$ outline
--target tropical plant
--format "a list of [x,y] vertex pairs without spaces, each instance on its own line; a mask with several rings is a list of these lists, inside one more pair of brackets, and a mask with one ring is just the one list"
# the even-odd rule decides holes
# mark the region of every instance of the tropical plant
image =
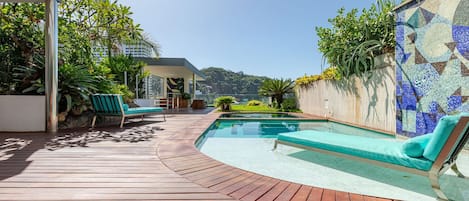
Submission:
[[215,99],[215,107],[221,107],[221,110],[224,111],[230,111],[231,109],[231,105],[235,100],[235,98],[231,96],[221,96]]
[[297,103],[297,102],[296,98],[288,98],[284,100],[282,104],[281,102],[281,110],[285,112],[289,112],[296,111],[298,110]]
[[104,93],[109,94],[121,94],[123,98],[125,103],[129,103],[133,102],[135,95],[128,87],[128,86],[121,84],[113,84],[109,90],[110,91],[104,91]]
[[96,83],[93,75],[88,71],[87,67],[81,66],[74,66],[67,64],[63,64],[59,69],[58,97],[59,112],[67,112],[67,114],[70,110],[79,111],[74,114],[79,114],[83,111],[87,110],[90,104],[89,99],[89,95],[96,91]]
[[[101,75],[104,75],[120,84],[124,84],[127,83],[127,86],[132,89],[135,89],[137,84],[139,90],[139,94],[143,93],[143,79],[151,75],[149,72],[143,70],[146,64],[143,62],[137,62],[131,55],[127,55],[119,54],[121,55],[116,55],[110,58],[105,58],[100,64],[99,70],[96,72],[100,72]],[[124,73],[128,74],[127,75],[127,81],[126,83]],[[108,75],[112,74],[112,76]]]
[[275,107],[280,108],[281,104],[283,103],[284,97],[285,94],[292,93],[293,91],[294,86],[294,82],[290,79],[268,79],[263,82],[262,85],[259,90],[259,95],[263,96],[270,97],[277,103]]
[[258,100],[250,100],[247,104],[247,106],[262,106],[263,104],[264,103]]
[[142,30],[139,25],[134,23],[133,19],[130,17],[132,14],[130,7],[119,4],[117,0],[84,1],[80,0],[69,0],[61,2],[59,12],[59,20],[61,19],[71,26],[79,35],[87,37],[87,41],[90,41],[96,47],[101,47],[105,48],[106,53],[109,59],[113,54],[113,50],[117,49],[119,44],[128,40],[142,39]]
[[354,74],[361,75],[368,72],[374,68],[374,57],[381,54],[393,52],[395,45],[395,20],[391,10],[394,8],[394,2],[390,0],[380,0],[377,4],[373,4],[370,9],[363,9],[360,15],[357,9],[353,9],[346,14],[344,8],[339,9],[337,17],[327,20],[332,24],[332,28],[316,27],[316,31],[319,37],[318,45],[320,50],[329,64],[336,67],[342,76],[348,77]]
[[[38,6],[35,4],[24,3],[20,4],[6,3],[0,3],[0,80],[0,94],[20,94],[22,90],[28,87],[24,84],[28,81],[19,79],[12,74],[20,72],[22,68],[43,68],[43,63],[36,63],[37,61],[41,61],[40,56],[44,54],[44,38],[41,21],[44,17],[44,6]],[[33,69],[35,72],[37,69]]]

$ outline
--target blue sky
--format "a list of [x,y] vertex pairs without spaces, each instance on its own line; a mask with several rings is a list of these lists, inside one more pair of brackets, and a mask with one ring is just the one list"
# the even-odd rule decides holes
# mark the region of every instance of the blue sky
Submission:
[[213,66],[227,69],[237,72],[242,71],[247,74],[260,75],[278,78],[290,78],[294,79],[305,74],[317,74],[321,72],[322,54],[318,51],[317,44],[318,38],[315,31],[316,26],[330,27],[326,19],[335,17],[337,9],[344,7],[348,10],[355,8],[368,8],[376,0],[329,0],[325,1],[307,0],[169,0],[119,0],[122,4],[130,6],[134,13],[133,18],[161,46],[162,57],[185,57],[199,69]]

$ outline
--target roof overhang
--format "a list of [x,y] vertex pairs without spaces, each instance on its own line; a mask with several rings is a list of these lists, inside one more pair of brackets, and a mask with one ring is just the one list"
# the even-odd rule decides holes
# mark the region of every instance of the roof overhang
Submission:
[[151,74],[156,75],[161,77],[174,78],[179,78],[192,79],[193,75],[196,75],[196,80],[205,80],[206,76],[193,65],[185,58],[160,58],[158,59],[154,58],[150,58],[138,57],[134,60],[145,62],[147,65],[144,70],[148,70]]

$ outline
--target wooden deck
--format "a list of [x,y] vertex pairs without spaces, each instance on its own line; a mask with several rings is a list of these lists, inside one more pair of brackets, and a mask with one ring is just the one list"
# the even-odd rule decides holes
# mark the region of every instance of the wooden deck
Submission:
[[0,200],[234,200],[296,200],[320,201],[388,200],[378,198],[302,185],[271,178],[235,168],[214,160],[198,151],[194,146],[194,140],[219,116],[213,113],[206,115],[197,114],[187,115],[167,115],[167,122],[158,122],[158,117],[142,123],[127,124],[125,129],[97,129],[97,131],[63,132],[59,137],[42,134],[0,133]]

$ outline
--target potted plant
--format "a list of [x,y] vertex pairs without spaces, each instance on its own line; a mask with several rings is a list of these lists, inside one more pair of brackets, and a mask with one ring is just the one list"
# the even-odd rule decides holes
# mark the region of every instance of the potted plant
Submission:
[[230,111],[231,109],[231,105],[235,100],[235,98],[231,96],[222,96],[215,99],[215,106],[217,107],[221,107],[221,110],[224,111]]
[[180,103],[179,101],[180,108],[187,108],[189,106],[190,98],[191,100],[191,95],[188,93],[182,93],[181,97],[180,98]]

